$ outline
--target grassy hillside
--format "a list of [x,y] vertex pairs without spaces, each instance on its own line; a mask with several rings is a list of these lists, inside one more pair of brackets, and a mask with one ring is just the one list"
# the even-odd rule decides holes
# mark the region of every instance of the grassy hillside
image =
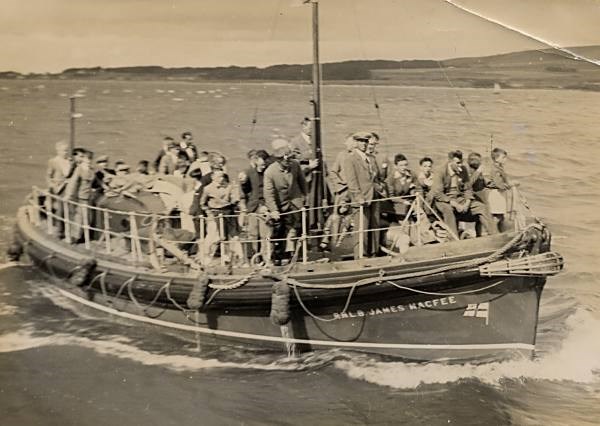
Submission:
[[[448,78],[455,87],[493,87],[496,82],[504,88],[562,88],[600,91],[600,66],[571,59],[561,52],[547,49],[526,51],[482,57],[455,58],[442,61],[426,60],[407,60],[401,61],[379,60],[360,61],[356,60],[323,64],[323,78],[325,82],[362,82],[369,81],[375,84],[384,84],[422,86],[449,86]],[[309,81],[312,75],[311,64],[284,64],[270,66],[265,68],[236,66],[208,68],[185,67],[179,68],[166,68],[159,66],[138,66],[111,68],[70,68],[58,74],[29,74],[25,76],[12,72],[0,72],[0,78],[10,79],[19,78],[149,80],[225,81],[230,80]],[[596,60],[600,59],[600,45],[570,48],[577,53]]]

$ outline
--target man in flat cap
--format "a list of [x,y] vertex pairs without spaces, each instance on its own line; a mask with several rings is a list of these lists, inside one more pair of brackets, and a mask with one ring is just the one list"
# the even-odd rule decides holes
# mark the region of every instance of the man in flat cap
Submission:
[[263,180],[264,202],[273,220],[279,223],[279,231],[287,238],[284,250],[284,257],[290,257],[295,249],[295,238],[299,235],[302,224],[301,214],[299,211],[305,204],[308,190],[306,180],[298,162],[293,159],[293,152],[287,140],[277,139],[272,142],[272,155],[275,160],[265,171]]
[[[351,136],[357,145],[352,152],[344,158],[343,169],[350,197],[352,203],[362,206],[363,214],[362,221],[364,234],[363,243],[363,254],[367,256],[376,256],[379,251],[379,231],[368,231],[379,228],[380,210],[379,202],[375,202],[382,187],[379,167],[373,157],[367,153],[367,147],[373,136],[371,132],[357,132]],[[355,258],[360,258],[359,239],[355,237]],[[359,226],[361,217],[356,217],[355,226]],[[356,213],[361,212],[357,209]]]

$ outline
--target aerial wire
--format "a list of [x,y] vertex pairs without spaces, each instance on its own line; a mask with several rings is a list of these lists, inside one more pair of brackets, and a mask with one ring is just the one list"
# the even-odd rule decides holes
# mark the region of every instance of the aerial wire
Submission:
[[[270,42],[273,40],[273,36],[277,25],[279,16],[283,14],[281,12],[283,0],[278,0],[274,15],[272,17],[270,25],[268,30],[268,34],[267,41]],[[250,131],[250,136],[254,136],[253,135],[258,119],[259,104],[258,101],[255,105],[253,112]],[[264,96],[265,87],[263,84],[263,88],[262,92]]]
[[[372,75],[370,70],[368,70],[369,75],[368,86],[369,87],[373,103],[376,113],[381,134],[381,139],[387,139],[387,141],[381,140],[384,142],[389,142],[389,138],[387,138],[387,129],[383,122],[380,105],[378,101],[376,92],[373,83]],[[359,23],[357,5],[356,0],[353,0],[352,5],[353,15],[353,19],[356,31],[360,53],[360,58],[362,61],[366,61],[366,55],[364,49],[364,43],[361,30]],[[383,144],[387,163],[388,151],[388,143]]]

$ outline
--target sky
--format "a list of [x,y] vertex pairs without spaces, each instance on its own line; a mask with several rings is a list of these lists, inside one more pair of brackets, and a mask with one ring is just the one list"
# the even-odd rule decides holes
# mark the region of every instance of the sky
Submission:
[[[300,0],[0,0],[0,71],[35,72],[58,72],[71,67],[158,65],[169,67],[196,66],[264,66],[283,63],[311,63],[311,9]],[[540,48],[541,44],[461,11],[443,0],[320,0],[321,61],[326,62],[353,59],[442,59],[466,56],[477,56]],[[600,0],[454,0],[460,4],[492,18],[563,46],[600,45]]]

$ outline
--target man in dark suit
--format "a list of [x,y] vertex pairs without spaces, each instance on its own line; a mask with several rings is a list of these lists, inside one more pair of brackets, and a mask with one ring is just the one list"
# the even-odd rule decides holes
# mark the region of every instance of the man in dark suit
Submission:
[[307,192],[307,184],[303,173],[298,162],[293,159],[293,153],[288,141],[281,139],[276,139],[272,144],[273,150],[272,154],[275,160],[264,172],[264,201],[272,219],[280,224],[280,231],[286,236],[286,242],[284,250],[286,256],[290,256],[295,250],[295,243],[294,239],[298,236],[302,226],[302,218],[299,210],[305,205]]
[[473,193],[472,182],[469,176],[467,169],[463,164],[463,156],[461,150],[451,151],[448,155],[448,161],[441,170],[435,173],[430,193],[436,208],[442,215],[445,222],[457,238],[459,234],[458,231],[456,213],[460,215],[475,217],[488,234],[496,234],[497,230],[493,223],[489,210],[486,205],[475,197]]
[[264,173],[269,155],[265,150],[252,150],[247,153],[250,165],[247,169],[239,174],[240,189],[246,204],[248,215],[246,219],[247,227],[247,236],[249,240],[256,241],[249,244],[251,248],[249,254],[250,259],[255,254],[259,252],[259,247],[264,256],[265,252],[265,247],[260,247],[258,240],[264,240],[271,237],[271,228],[266,224],[268,211],[266,207],[263,193],[264,181]]
[[[364,234],[362,253],[367,256],[376,256],[379,251],[379,231],[368,231],[380,227],[380,203],[376,202],[383,190],[383,186],[380,180],[380,170],[373,157],[367,154],[367,146],[373,135],[369,132],[357,132],[351,136],[356,143],[356,147],[352,153],[345,157],[343,168],[350,197],[352,203],[362,206],[362,222]],[[355,258],[360,258],[359,239],[355,237]],[[360,229],[361,218],[357,215],[355,226]]]
[[301,132],[290,140],[290,145],[295,159],[300,163],[303,172],[308,183],[312,180],[311,172],[318,167],[319,163],[315,156],[312,144],[312,121],[306,116],[301,123]]

